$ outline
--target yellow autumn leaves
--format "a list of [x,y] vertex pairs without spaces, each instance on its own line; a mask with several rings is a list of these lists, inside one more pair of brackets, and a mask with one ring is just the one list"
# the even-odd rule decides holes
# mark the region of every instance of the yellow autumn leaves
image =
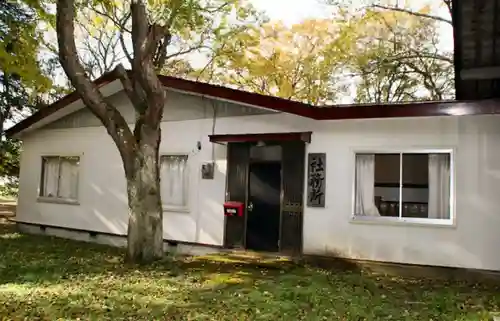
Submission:
[[[350,95],[353,84],[356,89],[353,101],[366,102],[398,101],[416,99],[434,99],[438,90],[451,92],[452,64],[450,60],[436,54],[437,28],[435,21],[406,13],[372,9],[352,13],[341,10],[331,19],[310,19],[294,25],[288,26],[278,21],[271,21],[258,26],[252,26],[231,39],[225,39],[225,49],[216,59],[209,74],[205,69],[205,80],[213,82],[232,85],[245,90],[321,105],[338,101],[341,96]],[[436,84],[436,88],[421,86],[428,77]],[[425,13],[429,8],[422,8]],[[376,91],[380,95],[372,95]]]

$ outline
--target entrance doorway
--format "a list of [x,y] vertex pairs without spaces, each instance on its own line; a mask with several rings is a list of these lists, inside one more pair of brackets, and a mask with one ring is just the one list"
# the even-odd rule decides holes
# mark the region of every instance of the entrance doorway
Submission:
[[280,207],[281,183],[281,162],[251,162],[249,169],[249,190],[247,212],[246,237],[246,248],[252,250],[270,252],[279,252],[280,219],[281,210]]
[[243,248],[257,251],[274,252],[295,256],[302,253],[303,194],[304,190],[305,162],[305,144],[310,141],[310,133],[295,134],[259,134],[237,135],[222,135],[211,137],[211,141],[228,142],[226,201],[244,203],[244,211],[241,216],[225,216],[224,243],[225,248]]

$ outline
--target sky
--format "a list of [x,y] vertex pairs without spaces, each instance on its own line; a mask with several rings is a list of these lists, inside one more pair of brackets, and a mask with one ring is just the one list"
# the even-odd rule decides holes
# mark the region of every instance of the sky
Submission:
[[331,7],[321,3],[321,0],[251,0],[254,6],[260,10],[264,10],[271,20],[281,20],[287,24],[292,24],[297,23],[307,18],[313,17],[326,18],[331,11]]

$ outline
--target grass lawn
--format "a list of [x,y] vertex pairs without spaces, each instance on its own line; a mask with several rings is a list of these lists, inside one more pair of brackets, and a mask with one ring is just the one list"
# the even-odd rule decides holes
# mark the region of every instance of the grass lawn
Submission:
[[153,266],[140,267],[121,264],[122,250],[113,248],[47,237],[21,235],[13,232],[12,226],[0,225],[0,320],[239,320],[450,320],[488,320],[489,313],[500,309],[500,288],[493,286],[439,281],[408,279],[379,276],[357,271],[326,271],[314,268],[297,266],[286,262],[272,262],[229,255],[186,259],[166,258]]

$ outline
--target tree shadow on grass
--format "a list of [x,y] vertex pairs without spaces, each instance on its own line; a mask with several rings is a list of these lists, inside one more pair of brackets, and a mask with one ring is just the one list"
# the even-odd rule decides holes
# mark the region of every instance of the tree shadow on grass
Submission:
[[71,319],[128,320],[350,320],[486,320],[486,312],[498,310],[500,303],[500,290],[492,285],[410,278],[399,278],[367,273],[361,269],[333,268],[325,269],[297,264],[284,259],[238,253],[200,257],[168,257],[150,266],[127,265],[122,263],[123,250],[116,248],[43,236],[22,235],[14,232],[12,226],[0,227],[0,301],[0,313],[13,319],[50,320],[61,318]]
[[120,249],[82,242],[77,242],[48,236],[26,235],[17,232],[14,224],[0,223],[0,284],[30,282],[45,282],[56,281],[62,278],[68,278],[73,275],[99,273],[117,269],[118,264],[121,260],[122,253]]
[[477,301],[467,301],[454,289],[444,293],[444,297],[439,297],[443,292],[432,294],[435,288],[413,289],[414,297],[421,302],[408,302],[408,293],[402,293],[399,288],[370,290],[365,286],[370,280],[359,280],[359,276],[333,276],[326,272],[305,270],[298,274],[278,273],[261,276],[257,273],[247,274],[241,270],[199,277],[190,273],[166,280],[161,275],[152,274],[145,278],[135,277],[130,273],[122,276],[123,280],[115,282],[75,284],[65,283],[56,291],[49,287],[29,296],[21,296],[15,300],[4,300],[4,309],[12,309],[10,316],[15,318],[48,319],[64,318],[77,319],[121,320],[125,319],[142,320],[329,320],[464,320],[471,315],[470,320],[481,320],[485,310],[491,307]]

